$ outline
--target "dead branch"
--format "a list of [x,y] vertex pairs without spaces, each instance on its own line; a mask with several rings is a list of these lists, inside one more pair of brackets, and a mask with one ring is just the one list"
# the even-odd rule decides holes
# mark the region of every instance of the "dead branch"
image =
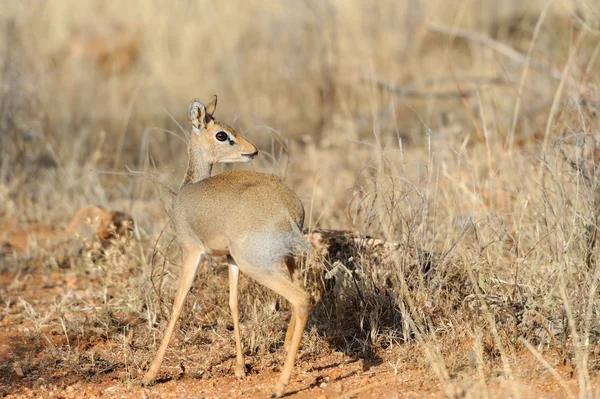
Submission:
[[[408,85],[403,86],[399,86],[384,79],[379,77],[371,77],[369,81],[373,83],[380,89],[393,93],[399,98],[427,98],[450,99],[459,99],[471,97],[476,95],[476,89],[468,90],[463,90],[433,91],[426,86],[434,86],[449,83],[455,81],[450,77],[445,77],[429,79]],[[496,85],[499,86],[508,86],[514,83],[502,77],[493,77],[476,76],[472,77],[464,77],[460,79],[460,85],[470,84],[478,86]]]

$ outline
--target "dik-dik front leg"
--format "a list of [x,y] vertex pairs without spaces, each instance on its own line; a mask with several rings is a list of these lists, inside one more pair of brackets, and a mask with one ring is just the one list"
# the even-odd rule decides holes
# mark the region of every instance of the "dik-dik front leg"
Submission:
[[245,362],[241,343],[241,339],[239,325],[238,294],[239,275],[240,273],[239,268],[231,256],[228,256],[229,268],[229,288],[230,292],[229,303],[233,321],[235,341],[236,343],[236,364],[234,370],[236,377],[241,378],[245,377]]
[[151,384],[154,380],[159,370],[172,335],[181,312],[187,295],[191,287],[199,265],[204,254],[203,250],[184,250],[184,262],[173,306],[171,317],[160,346],[150,367],[143,379],[142,384],[147,385]]

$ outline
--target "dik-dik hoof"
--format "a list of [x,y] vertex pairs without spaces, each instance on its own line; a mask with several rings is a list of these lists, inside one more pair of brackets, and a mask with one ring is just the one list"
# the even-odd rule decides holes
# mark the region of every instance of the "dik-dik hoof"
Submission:
[[285,391],[286,387],[287,386],[279,383],[277,383],[275,387],[271,396],[269,397],[274,398],[278,398],[282,397]]
[[153,385],[156,375],[152,370],[148,370],[144,376],[141,383],[142,387],[148,387],[152,385]]
[[142,379],[141,386],[144,387],[148,387],[152,385],[153,383],[153,381],[152,380],[148,380],[144,379],[143,381]]
[[234,368],[234,373],[237,378],[242,379],[246,377],[245,366],[243,365],[236,364]]

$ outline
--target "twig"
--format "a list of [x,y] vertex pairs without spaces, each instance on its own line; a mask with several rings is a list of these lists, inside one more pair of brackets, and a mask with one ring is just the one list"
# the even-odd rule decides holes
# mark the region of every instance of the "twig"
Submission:
[[[432,86],[456,81],[450,77],[445,77],[430,79],[404,86],[398,86],[380,77],[371,77],[369,80],[381,89],[395,94],[399,98],[439,98],[462,99],[476,95],[476,90],[445,91],[433,92],[423,86]],[[459,80],[464,84],[474,84],[478,86],[483,85],[512,85],[512,82],[500,77],[492,77],[476,76],[474,77],[463,77]]]

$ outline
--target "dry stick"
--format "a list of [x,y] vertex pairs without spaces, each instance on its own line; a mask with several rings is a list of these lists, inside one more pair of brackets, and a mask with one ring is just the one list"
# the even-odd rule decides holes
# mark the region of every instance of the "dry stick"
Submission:
[[516,131],[517,121],[519,115],[524,87],[527,77],[532,54],[539,33],[543,22],[544,21],[548,10],[553,1],[554,0],[549,0],[542,10],[535,27],[529,46],[523,70],[521,76],[517,93],[517,99],[514,110],[513,115],[511,130],[509,137],[509,153],[512,153],[514,141],[514,136]]
[[[415,83],[409,85],[401,86],[391,83],[380,77],[369,77],[368,81],[375,84],[379,89],[395,94],[398,99],[407,98],[422,98],[427,99],[431,98],[446,99],[461,99],[467,97],[471,97],[476,94],[475,90],[449,91],[432,92],[432,91],[422,86],[433,86],[446,83],[449,81],[456,84],[456,80],[459,80],[461,84],[489,85],[506,86],[511,85],[512,82],[501,77],[487,77],[483,76],[467,77],[447,77],[428,79]],[[366,77],[363,81],[367,81]]]
[[566,382],[560,375],[541,355],[527,340],[522,337],[519,337],[519,340],[534,356],[550,373],[554,377],[557,382],[563,389],[566,393],[569,398],[574,399],[574,397]]

